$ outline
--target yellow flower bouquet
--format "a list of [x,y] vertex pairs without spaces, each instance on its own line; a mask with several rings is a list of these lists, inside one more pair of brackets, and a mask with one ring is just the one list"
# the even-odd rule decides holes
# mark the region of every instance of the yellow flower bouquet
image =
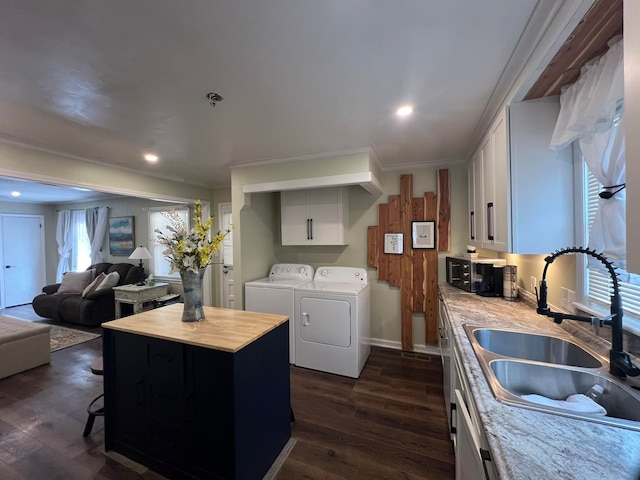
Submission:
[[170,273],[186,271],[197,273],[212,262],[215,254],[220,248],[224,239],[230,230],[220,231],[214,235],[210,235],[214,217],[211,216],[203,223],[201,201],[197,200],[194,206],[193,227],[190,229],[184,220],[172,209],[163,215],[171,222],[167,227],[170,234],[163,233],[160,229],[156,229],[157,241],[166,248],[162,253],[170,263]]

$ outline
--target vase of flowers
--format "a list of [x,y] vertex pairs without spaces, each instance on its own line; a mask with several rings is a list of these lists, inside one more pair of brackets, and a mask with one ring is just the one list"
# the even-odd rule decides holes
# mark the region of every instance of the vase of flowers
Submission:
[[184,304],[182,319],[183,322],[196,322],[204,319],[204,311],[202,301],[203,296],[202,291],[202,285],[205,268],[200,268],[196,273],[189,269],[180,270],[181,281],[182,279]]
[[156,228],[157,241],[166,248],[162,253],[170,263],[170,273],[179,272],[181,277],[184,291],[184,305],[182,322],[192,322],[204,320],[204,312],[202,300],[202,282],[206,268],[213,260],[214,255],[220,248],[229,230],[219,232],[212,236],[211,231],[214,216],[210,216],[204,223],[202,217],[202,206],[200,200],[195,202],[193,213],[193,227],[189,228],[185,221],[173,210],[169,210],[164,216],[170,221],[167,230],[171,233],[167,234]]

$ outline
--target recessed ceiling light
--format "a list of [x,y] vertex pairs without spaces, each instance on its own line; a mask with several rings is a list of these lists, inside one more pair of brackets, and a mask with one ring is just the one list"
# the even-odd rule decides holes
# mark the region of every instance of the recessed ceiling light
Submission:
[[151,163],[157,162],[158,158],[158,156],[154,154],[150,153],[148,153],[144,155],[144,159],[149,162],[153,162]]
[[396,115],[402,116],[402,117],[410,115],[413,111],[413,107],[410,105],[406,105],[399,107],[396,113],[398,114]]
[[16,197],[18,197],[22,194],[18,191],[12,191],[11,194],[11,196]]

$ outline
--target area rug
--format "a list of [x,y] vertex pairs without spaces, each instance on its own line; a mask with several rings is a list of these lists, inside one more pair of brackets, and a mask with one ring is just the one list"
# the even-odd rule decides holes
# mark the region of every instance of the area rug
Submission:
[[51,325],[50,336],[50,350],[53,352],[75,345],[100,337],[101,335],[99,334],[87,332],[54,325]]

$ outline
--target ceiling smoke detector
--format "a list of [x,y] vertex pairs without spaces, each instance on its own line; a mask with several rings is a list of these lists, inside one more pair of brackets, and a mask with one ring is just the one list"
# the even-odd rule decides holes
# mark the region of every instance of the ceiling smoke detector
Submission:
[[222,96],[218,94],[213,92],[208,92],[210,93],[207,93],[206,97],[209,101],[210,105],[215,108],[216,102],[219,102],[223,100]]

